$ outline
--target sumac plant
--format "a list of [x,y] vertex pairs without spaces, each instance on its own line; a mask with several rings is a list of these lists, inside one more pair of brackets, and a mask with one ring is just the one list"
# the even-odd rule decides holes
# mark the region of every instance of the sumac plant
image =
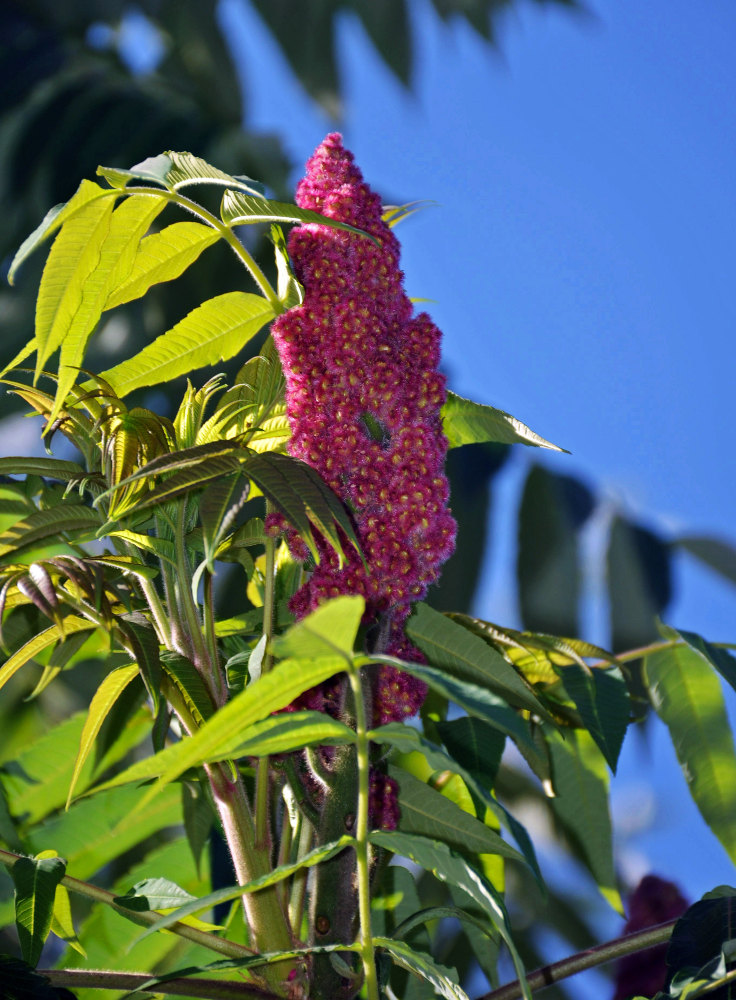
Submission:
[[[89,696],[87,710],[66,716],[62,708],[26,743],[14,732],[10,758],[0,742],[1,923],[16,928],[20,954],[1,959],[2,996],[184,995],[205,998],[465,998],[462,968],[447,965],[447,926],[463,939],[495,989],[486,998],[524,997],[564,974],[668,941],[674,921],[604,945],[543,972],[524,974],[504,895],[506,866],[522,867],[544,886],[532,839],[495,791],[503,748],[513,744],[608,901],[619,909],[606,790],[629,723],[642,715],[642,693],[670,727],[696,803],[732,857],[736,854],[736,763],[718,675],[734,685],[736,664],[724,647],[663,626],[662,641],[617,657],[577,639],[515,631],[468,615],[439,613],[423,601],[456,542],[444,464],[447,449],[486,441],[555,448],[515,418],[448,392],[440,368],[440,332],[405,293],[394,226],[413,209],[383,207],[335,133],[312,156],[293,205],[274,202],[249,178],[228,175],[189,153],[168,152],[126,170],[100,167],[100,184],[85,179],[69,202],[52,210],[18,251],[9,278],[32,251],[54,236],[39,287],[34,335],[2,371],[3,384],[42,419],[47,456],[0,458],[0,562],[4,699],[27,697],[49,705],[70,675]],[[208,248],[222,240],[242,264],[244,286],[210,297],[137,353],[100,372],[91,370],[87,352],[104,315],[181,276]],[[731,977],[730,889],[706,899],[707,927],[685,914],[665,990],[688,997],[723,989]],[[267,226],[276,266],[258,264],[244,226]],[[180,404],[165,415],[152,387],[187,377]],[[503,988],[496,984],[496,959],[504,948],[519,978]],[[235,359],[231,378],[202,370]],[[64,438],[73,445],[54,458],[50,446]]]

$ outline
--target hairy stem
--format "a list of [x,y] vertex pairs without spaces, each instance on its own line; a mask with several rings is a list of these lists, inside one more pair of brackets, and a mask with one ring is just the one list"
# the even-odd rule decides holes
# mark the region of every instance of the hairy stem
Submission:
[[368,846],[369,775],[370,759],[366,715],[360,673],[353,667],[349,674],[355,709],[357,742],[358,784],[358,809],[355,829],[360,928],[361,954],[368,1000],[379,1000],[379,993],[371,924],[370,876]]
[[[670,938],[677,919],[629,934],[583,951],[541,968],[527,975],[527,983],[532,991],[538,991],[554,983],[586,970],[636,952],[645,950],[666,943]],[[518,980],[482,995],[478,1000],[519,1000],[523,995],[521,984]]]
[[[275,590],[275,539],[269,536],[265,540],[265,566],[263,616],[263,633],[265,640],[265,647],[260,672],[265,675],[272,667],[272,654],[270,649],[273,633],[273,618]],[[261,756],[258,761],[256,776],[256,802],[255,809],[256,831],[256,844],[265,846],[269,845],[270,769],[268,756]],[[267,500],[266,509],[268,515],[272,510],[272,504]]]

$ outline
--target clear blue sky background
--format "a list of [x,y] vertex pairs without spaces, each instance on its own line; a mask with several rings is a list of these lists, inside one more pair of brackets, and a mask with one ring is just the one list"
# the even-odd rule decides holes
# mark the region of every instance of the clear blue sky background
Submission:
[[[542,458],[556,471],[585,478],[604,499],[603,519],[618,511],[649,525],[666,537],[698,532],[736,541],[736,476],[732,444],[736,311],[736,4],[731,0],[589,0],[587,17],[520,1],[503,25],[500,53],[491,51],[466,25],[442,26],[426,0],[412,0],[417,40],[414,85],[410,94],[387,71],[354,17],[345,16],[338,37],[346,103],[340,129],[369,182],[392,204],[427,198],[438,203],[399,227],[409,294],[436,300],[429,308],[445,334],[444,359],[454,391],[509,411],[574,454],[546,456],[523,448],[501,477],[491,556],[479,596],[477,614],[510,625],[518,624],[512,586],[516,503],[528,462]],[[736,883],[736,871],[693,807],[665,731],[654,725],[647,745],[630,735],[613,789],[620,871],[632,883],[650,869],[677,881],[692,899],[719,883]],[[297,164],[335,127],[302,93],[285,60],[247,3],[221,0],[221,14],[241,63],[251,126],[279,132]],[[736,641],[736,588],[680,556],[670,622],[718,641]],[[593,530],[586,541],[592,597],[586,609],[586,639],[606,643],[606,610],[595,583],[602,569],[602,534]],[[618,933],[620,924],[604,917],[600,933]],[[591,996],[591,982],[577,987],[578,996]]]
[[[492,53],[465,25],[442,26],[425,0],[412,4],[418,40],[414,88],[410,94],[389,74],[353,17],[343,20],[339,37],[346,102],[340,129],[371,184],[391,203],[430,198],[438,203],[399,228],[409,294],[436,299],[430,310],[445,334],[445,363],[455,392],[504,408],[574,454],[545,458],[555,470],[586,478],[616,509],[650,524],[666,536],[695,531],[736,539],[736,474],[733,459],[736,220],[736,4],[731,0],[711,0],[701,8],[685,0],[591,0],[589,17],[523,3],[505,22],[500,53]],[[619,841],[622,870],[633,880],[649,868],[676,879],[693,898],[720,882],[736,882],[733,866],[693,809],[666,735],[655,728],[649,750],[631,738],[613,792],[622,816]],[[255,16],[238,0],[224,0],[221,11],[242,61],[251,124],[287,135],[287,148],[300,164],[333,126],[303,95],[281,55]],[[677,565],[678,596],[668,620],[714,640],[736,640],[736,589],[683,558]],[[527,461],[541,456],[524,449],[503,479],[494,546],[477,613],[513,625],[516,614],[510,587],[513,547],[511,511]],[[587,611],[588,638],[605,642],[605,608],[594,600]],[[591,576],[601,553],[590,539]]]

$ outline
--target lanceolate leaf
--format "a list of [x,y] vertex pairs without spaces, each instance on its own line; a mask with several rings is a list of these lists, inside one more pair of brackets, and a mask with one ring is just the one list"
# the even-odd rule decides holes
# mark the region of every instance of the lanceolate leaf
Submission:
[[391,957],[395,964],[407,970],[430,983],[435,991],[435,995],[439,995],[448,1000],[469,1000],[463,989],[449,977],[449,971],[440,966],[427,954],[414,949],[404,942],[392,938],[374,937],[374,945],[378,948],[383,948]]
[[111,289],[104,306],[106,310],[141,297],[155,284],[176,279],[194,262],[207,247],[217,241],[219,234],[212,228],[200,223],[187,221],[175,223],[143,239],[126,279]]
[[101,198],[117,197],[116,193],[102,188],[93,182],[84,179],[70,201],[66,203],[59,204],[50,209],[38,227],[24,241],[15,255],[8,273],[8,281],[12,286],[18,268],[29,255],[48,238],[66,221],[73,215],[80,211],[88,202]]
[[345,507],[316,471],[306,464],[289,456],[271,453],[260,455],[254,454],[247,460],[244,471],[266,496],[277,506],[300,533],[317,561],[320,557],[309,526],[310,520],[342,558],[343,552],[340,536],[336,530],[338,526],[359,553],[359,544]]
[[105,372],[102,377],[111,384],[119,396],[123,397],[137,388],[166,382],[193,371],[233,357],[274,315],[272,306],[262,297],[244,292],[228,292],[210,299],[191,312],[170,330],[163,334],[133,357]]
[[82,734],[67,797],[67,809],[71,801],[77,781],[84,765],[93,747],[97,735],[110,710],[122,692],[139,673],[138,664],[130,664],[111,671],[104,679],[95,693],[89,708]]
[[93,199],[69,218],[54,242],[46,262],[39,290],[36,311],[36,344],[37,352],[35,378],[37,380],[47,360],[60,345],[82,304],[86,282],[99,263],[101,248],[108,234],[114,205],[114,198]]
[[587,731],[566,731],[565,736],[545,726],[545,736],[552,755],[555,795],[550,801],[554,811],[577,847],[596,880],[603,895],[614,908],[623,913],[622,906],[617,888],[613,860],[612,836],[608,797],[608,774],[601,754]]
[[466,892],[489,917],[503,938],[509,950],[521,983],[524,1000],[531,1000],[531,995],[524,976],[524,968],[512,939],[504,904],[500,896],[488,880],[466,861],[442,843],[420,836],[382,830],[370,832],[370,841],[383,848],[413,861],[442,881],[456,886]]
[[713,645],[697,634],[683,630],[677,630],[664,626],[660,629],[666,637],[671,638],[681,637],[691,649],[695,650],[703,659],[717,670],[730,686],[736,690],[736,658],[727,650]]
[[375,242],[373,237],[354,227],[323,216],[316,212],[300,208],[295,205],[277,202],[228,189],[224,192],[221,208],[221,216],[226,225],[233,226],[263,222],[310,223],[323,225],[359,234]]
[[477,777],[473,771],[467,769],[454,755],[450,755],[425,738],[413,727],[398,723],[391,723],[368,732],[371,742],[384,743],[394,747],[403,753],[419,752],[424,756],[431,767],[437,771],[450,770],[460,776],[477,797],[499,820],[511,833],[518,844],[529,867],[541,885],[542,881],[541,874],[532,843],[525,829],[494,797],[490,791],[490,785]]
[[626,685],[619,668],[584,670],[577,664],[557,668],[568,694],[574,702],[583,722],[603,754],[611,770],[615,773],[619,754],[630,718],[630,702]]
[[517,860],[522,860],[518,852],[505,842],[497,833],[445,796],[414,776],[398,767],[392,767],[389,774],[399,782],[401,808],[399,826],[401,832],[422,835],[443,842],[460,853],[470,852],[474,854],[495,854]]
[[[61,637],[58,627],[53,626],[36,635],[12,655],[8,659],[0,669],[0,688],[24,665],[31,660],[43,650],[57,642]],[[68,634],[82,630],[90,630],[95,628],[94,624],[83,618],[70,615],[63,620],[64,634]]]
[[150,157],[128,170],[105,167],[99,167],[97,173],[107,179],[109,183],[116,187],[123,188],[132,180],[140,180],[160,184],[174,191],[192,184],[214,184],[239,188],[245,191],[257,191],[257,181],[252,188],[244,178],[235,177],[227,174],[198,157],[188,152],[167,151],[154,157]]
[[530,688],[509,663],[483,639],[464,626],[463,621],[456,621],[436,611],[423,603],[418,603],[406,626],[407,635],[425,654],[430,664],[444,669],[456,677],[490,689],[510,703],[544,716],[546,712]]
[[685,536],[675,540],[674,544],[684,549],[730,581],[736,584],[736,547],[721,539],[697,536]]
[[463,445],[487,442],[510,444],[518,443],[560,451],[566,451],[538,435],[520,421],[508,414],[491,406],[475,403],[448,391],[446,401],[442,409],[442,418],[443,428],[450,448],[458,447]]
[[60,325],[56,335],[61,337],[59,372],[54,408],[49,417],[49,423],[53,422],[78,374],[78,368],[83,364],[85,349],[104,309],[110,291],[119,282],[125,280],[130,269],[141,238],[166,204],[165,199],[139,195],[134,195],[124,200],[113,212],[106,237],[100,248],[99,260],[84,282],[82,298],[77,309],[70,317],[65,331]]
[[79,504],[63,503],[58,506],[38,511],[21,520],[0,534],[0,558],[49,538],[56,540],[64,532],[81,533],[92,536],[102,523],[97,512],[88,507]]
[[678,646],[648,655],[645,660],[645,676],[653,706],[667,727],[694,800],[705,820],[732,858],[736,862],[736,834],[733,819],[736,814],[736,752],[726,712],[720,681],[702,655],[689,646]]
[[0,458],[0,475],[37,475],[63,481],[83,480],[89,474],[76,462],[50,458],[22,457]]
[[128,506],[122,505],[115,508],[116,515],[127,514],[162,504],[196,490],[218,483],[227,477],[231,478],[242,468],[234,455],[205,458],[194,466],[182,469],[174,473],[137,501]]
[[11,873],[15,887],[15,900],[16,926],[24,960],[35,967],[39,959],[51,925],[56,887],[65,874],[66,864],[61,858],[44,858],[40,860],[22,857],[12,866]]
[[352,656],[358,630],[365,608],[365,600],[357,595],[345,595],[325,602],[303,619],[295,624],[283,635],[275,639],[272,645],[277,656],[298,658],[300,656],[311,658],[328,655],[341,654],[348,659]]
[[186,704],[188,710],[200,727],[213,714],[214,706],[209,692],[202,677],[192,662],[175,653],[164,653],[161,657],[162,668],[169,679],[177,689]]
[[[219,759],[224,747],[228,752],[245,733],[247,727],[286,707],[302,692],[344,669],[345,661],[342,655],[311,660],[292,660],[284,661],[236,696],[216,713],[193,735],[186,740],[169,747],[138,765],[134,765],[136,778],[160,773],[159,781],[148,792],[140,804],[142,808],[168,783],[175,780],[189,768],[198,766],[206,761]],[[109,787],[128,779],[130,770],[102,787]],[[146,770],[145,776],[140,773],[141,765]]]

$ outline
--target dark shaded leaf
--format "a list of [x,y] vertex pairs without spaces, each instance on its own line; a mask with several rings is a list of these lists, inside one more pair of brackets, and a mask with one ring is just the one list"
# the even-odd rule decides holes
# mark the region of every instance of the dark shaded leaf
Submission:
[[24,960],[34,967],[37,965],[44,944],[51,928],[56,887],[65,874],[67,862],[57,857],[39,859],[20,857],[11,868],[11,874],[15,888],[15,904],[16,926]]
[[656,618],[662,616],[672,597],[670,558],[670,548],[662,539],[650,530],[621,518],[616,518],[612,524],[607,557],[608,585],[612,639],[610,645],[614,652],[638,648],[657,638]]

